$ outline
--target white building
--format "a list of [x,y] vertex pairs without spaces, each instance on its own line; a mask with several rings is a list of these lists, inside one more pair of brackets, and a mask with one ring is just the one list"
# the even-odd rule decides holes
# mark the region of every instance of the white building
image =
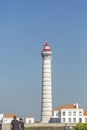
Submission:
[[54,109],[53,114],[52,120],[53,122],[64,123],[83,123],[87,122],[87,110],[85,110],[79,107],[78,104],[78,103],[74,104],[70,104],[63,106],[57,107],[59,108]]
[[34,117],[30,116],[27,116],[26,119],[26,123],[34,123]]
[[51,81],[52,83],[51,79],[52,75],[51,77],[51,66],[52,52],[50,47],[48,43],[49,42],[46,42],[43,49],[41,53],[42,59],[42,90],[41,97],[42,95],[41,106],[41,123],[48,123],[50,120],[52,116],[52,85]]
[[3,120],[4,114],[0,114],[0,122],[4,121]]
[[[12,113],[10,113],[6,115],[3,117],[3,121],[4,125],[6,123],[11,123],[11,122],[13,119],[15,115]],[[17,117],[16,115],[17,119],[18,121],[19,119],[18,115]]]

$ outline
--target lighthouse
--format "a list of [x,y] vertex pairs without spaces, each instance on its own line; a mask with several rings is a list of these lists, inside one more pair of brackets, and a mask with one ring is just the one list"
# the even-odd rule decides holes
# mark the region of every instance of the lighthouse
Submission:
[[52,116],[52,88],[51,73],[51,67],[52,53],[51,49],[48,43],[49,42],[46,42],[41,53],[42,59],[42,92],[41,97],[42,95],[41,106],[41,123],[46,123],[50,122],[50,120]]

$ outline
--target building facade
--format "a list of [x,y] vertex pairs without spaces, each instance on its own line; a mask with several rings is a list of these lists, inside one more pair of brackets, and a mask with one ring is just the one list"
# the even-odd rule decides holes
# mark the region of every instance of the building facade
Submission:
[[[15,115],[16,114],[10,113],[8,114],[6,114],[3,118],[3,122],[4,124],[8,124],[11,123],[11,122],[13,119]],[[18,115],[17,117],[16,115],[17,119],[18,121],[19,119]]]
[[29,124],[30,123],[34,123],[34,117],[30,116],[28,116],[27,115],[26,120],[25,122]]
[[4,122],[3,121],[4,114],[0,114],[0,123]]
[[60,123],[86,123],[87,121],[87,110],[83,110],[85,109],[79,107],[78,104],[78,103],[74,104],[70,104],[63,106],[57,107],[59,108],[54,109],[53,113],[52,122],[56,122],[57,124],[57,122]]

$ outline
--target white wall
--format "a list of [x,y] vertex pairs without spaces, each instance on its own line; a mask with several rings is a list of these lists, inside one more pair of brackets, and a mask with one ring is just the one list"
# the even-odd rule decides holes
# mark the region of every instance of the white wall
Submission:
[[10,122],[14,119],[12,118],[6,118],[8,117],[5,118],[4,116],[3,121],[4,125],[6,123],[12,123]]
[[0,122],[2,122],[4,115],[5,114],[0,114]]
[[[58,119],[61,119],[59,120],[61,123],[79,123],[81,119],[81,122],[85,122],[85,118],[84,118],[83,112],[85,111],[83,109],[78,109],[78,108],[77,109],[61,109],[60,111],[54,111],[54,114],[53,114],[54,115],[53,118],[58,118]],[[63,115],[63,112],[65,112],[65,115]],[[64,122],[65,119],[65,122]],[[69,112],[71,112],[69,113]],[[70,114],[71,113],[71,114]]]
[[31,118],[27,117],[26,119],[26,123],[34,123],[34,118],[33,117]]
[[[13,117],[4,117],[3,120],[4,125],[6,123],[11,123],[11,122],[13,119]],[[19,118],[16,119],[19,120]]]
[[83,123],[87,123],[87,116],[84,116],[83,119]]

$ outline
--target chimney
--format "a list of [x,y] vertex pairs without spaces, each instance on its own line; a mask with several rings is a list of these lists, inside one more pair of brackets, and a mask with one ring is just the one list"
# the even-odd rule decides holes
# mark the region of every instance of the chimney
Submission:
[[76,109],[78,109],[78,103],[76,103]]

